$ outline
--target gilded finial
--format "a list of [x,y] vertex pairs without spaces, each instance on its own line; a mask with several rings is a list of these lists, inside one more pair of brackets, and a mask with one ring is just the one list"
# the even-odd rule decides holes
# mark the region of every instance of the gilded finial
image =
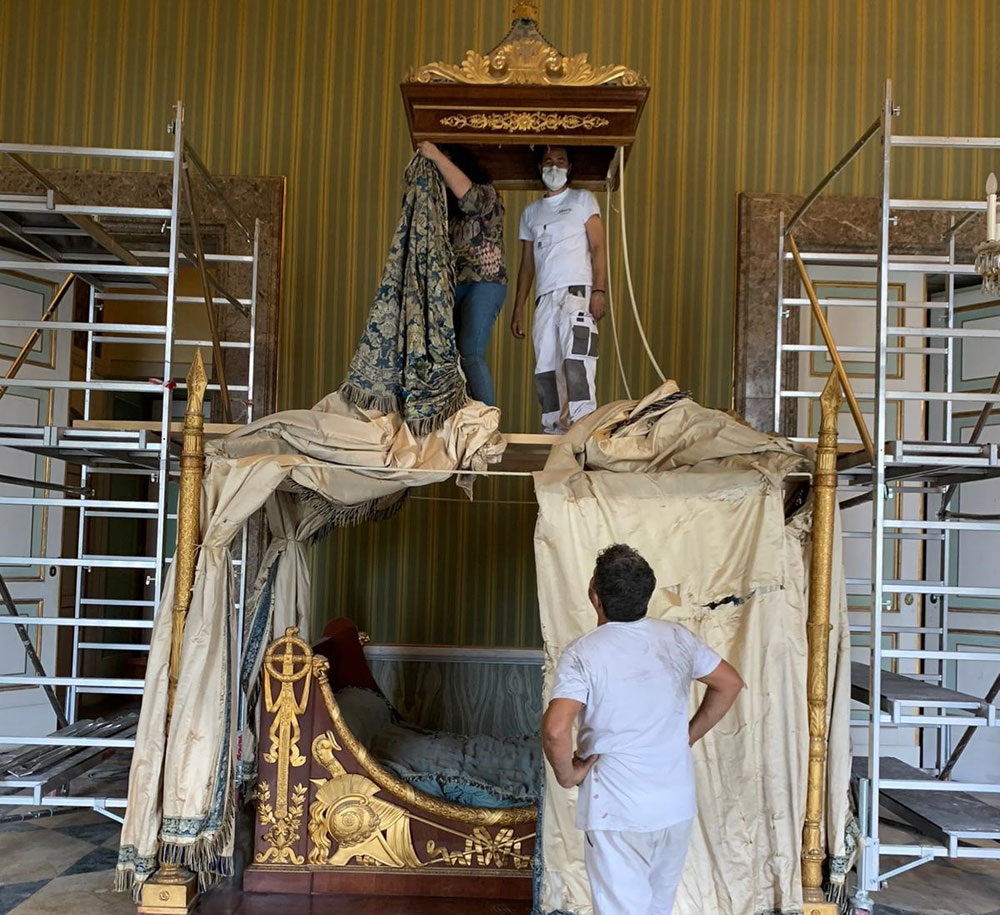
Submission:
[[538,29],[539,5],[531,0],[518,0],[513,5],[513,21],[509,32],[495,47],[484,53],[468,50],[464,61],[454,65],[438,60],[411,71],[404,81],[415,83],[447,83],[499,85],[626,86],[631,87],[647,85],[646,80],[635,71],[623,65],[598,66],[590,63],[587,54],[563,55],[542,36]]
[[836,429],[837,417],[844,399],[842,386],[835,367],[827,381],[820,397],[823,419],[833,424],[833,429]]
[[513,16],[514,20],[529,20],[534,22],[538,22],[538,4],[530,2],[516,2],[513,8]]
[[195,351],[186,380],[187,384],[187,412],[201,413],[203,401],[208,381],[200,348]]

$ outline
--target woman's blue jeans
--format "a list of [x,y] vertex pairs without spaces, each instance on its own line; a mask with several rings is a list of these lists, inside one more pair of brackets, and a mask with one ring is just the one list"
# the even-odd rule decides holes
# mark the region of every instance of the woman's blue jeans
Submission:
[[485,360],[485,353],[493,326],[504,304],[507,288],[505,284],[481,282],[477,283],[460,284],[455,287],[454,314],[457,342],[463,370],[466,376],[468,390],[471,397],[490,406],[496,406],[494,387],[489,368]]

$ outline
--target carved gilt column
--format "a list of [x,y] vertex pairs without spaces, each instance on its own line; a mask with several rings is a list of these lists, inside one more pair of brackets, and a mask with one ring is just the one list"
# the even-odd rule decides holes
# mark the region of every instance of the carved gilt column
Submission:
[[826,858],[821,827],[826,796],[827,714],[827,697],[833,543],[836,513],[838,417],[843,399],[841,384],[834,368],[821,396],[821,421],[813,486],[813,518],[809,600],[807,623],[808,654],[807,683],[809,742],[808,786],[801,859],[804,915],[837,915],[837,905],[828,902],[823,891],[823,868]]
[[[187,402],[184,420],[179,491],[175,564],[175,588],[172,612],[171,645],[168,673],[168,695],[166,729],[169,733],[180,670],[185,623],[190,603],[200,536],[200,516],[202,481],[205,460],[203,442],[204,417],[203,408],[207,379],[200,348],[195,353],[187,378]],[[197,879],[191,872],[163,859],[161,854],[160,868],[141,889],[138,913],[188,913],[197,900]],[[170,435],[169,429],[164,429],[161,434]]]

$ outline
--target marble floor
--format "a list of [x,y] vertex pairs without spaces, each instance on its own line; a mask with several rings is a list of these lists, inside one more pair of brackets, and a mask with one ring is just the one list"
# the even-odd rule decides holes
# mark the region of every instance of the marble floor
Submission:
[[[117,855],[119,825],[95,812],[81,811],[51,815],[51,807],[43,818],[0,824],[0,915],[65,915],[70,912],[88,915],[132,915],[136,911],[128,895],[113,893],[113,870]],[[1000,862],[936,861],[893,879],[887,889],[877,895],[876,915],[1000,915]],[[288,896],[246,896],[225,886],[204,896],[197,910],[204,915],[388,915],[530,915],[530,905],[510,902],[349,897],[316,899]],[[887,841],[908,841],[912,833],[902,827],[886,824],[883,833]]]

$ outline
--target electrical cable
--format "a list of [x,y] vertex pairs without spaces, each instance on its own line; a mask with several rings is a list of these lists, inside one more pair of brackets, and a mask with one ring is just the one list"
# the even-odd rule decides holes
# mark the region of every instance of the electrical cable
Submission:
[[[604,221],[605,228],[606,254],[608,266],[606,273],[606,292],[617,361],[619,371],[627,399],[631,400],[632,396],[624,369],[616,320],[611,278],[611,259],[612,200],[613,190],[612,180],[609,172],[606,182],[606,217]],[[621,155],[620,147],[617,155]]]
[[619,202],[623,255],[627,284],[632,308],[638,331],[645,350],[662,383],[667,380],[653,354],[643,328],[635,298],[631,273],[627,239],[625,195],[625,161],[624,148],[619,147],[620,153],[619,174],[620,178],[619,189]]

